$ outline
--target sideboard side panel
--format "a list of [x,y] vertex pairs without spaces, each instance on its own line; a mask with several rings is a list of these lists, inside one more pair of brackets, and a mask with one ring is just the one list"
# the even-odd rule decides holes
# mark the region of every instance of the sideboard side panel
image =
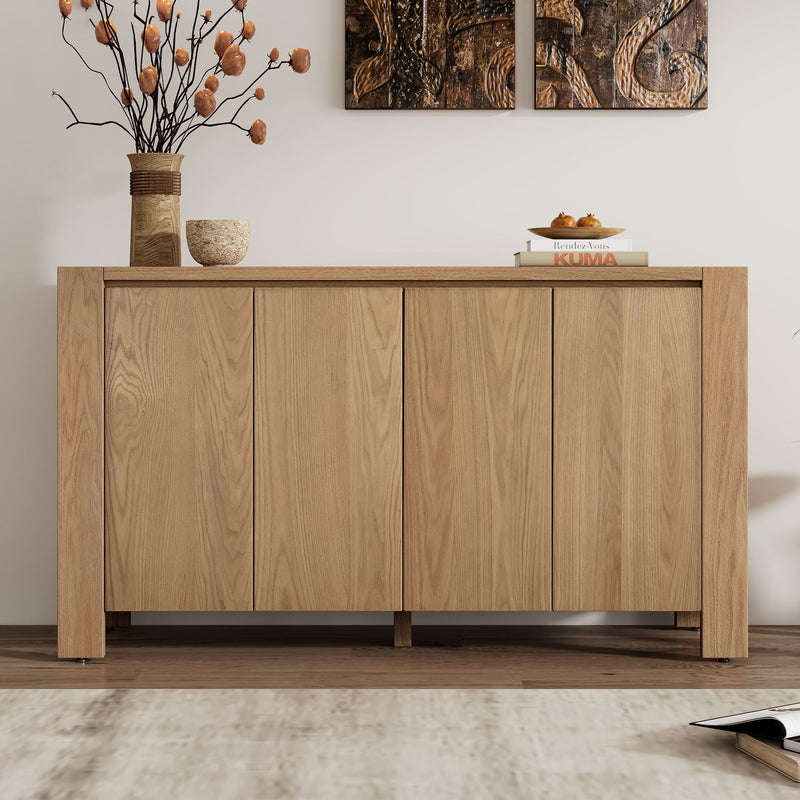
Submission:
[[704,267],[702,292],[703,306],[703,551],[702,654],[705,658],[743,658],[748,656],[747,614],[747,517],[748,509],[747,454],[747,268]]
[[58,356],[57,403],[58,489],[57,493],[58,583],[58,657],[63,658],[102,658],[105,654],[105,623],[103,593],[103,515],[104,511],[103,442],[104,407],[103,397],[104,287],[102,268],[58,268],[57,352]]

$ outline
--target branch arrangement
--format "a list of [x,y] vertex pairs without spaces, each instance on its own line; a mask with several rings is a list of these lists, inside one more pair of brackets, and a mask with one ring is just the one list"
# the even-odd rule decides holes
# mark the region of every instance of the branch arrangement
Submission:
[[[67,36],[67,26],[72,20],[73,0],[58,0],[62,18],[62,38],[89,70],[99,76],[118,107],[120,118],[99,122],[82,121],[59,91],[52,94],[64,103],[73,119],[66,129],[79,125],[120,127],[132,138],[137,152],[178,153],[191,134],[204,127],[233,126],[246,133],[254,144],[263,144],[266,139],[266,124],[258,118],[247,129],[235,120],[251,100],[262,101],[265,96],[264,88],[255,85],[269,72],[288,64],[297,73],[305,73],[310,67],[310,52],[303,48],[295,48],[288,59],[282,60],[276,47],[271,50],[260,73],[242,90],[218,100],[218,94],[224,80],[241,76],[245,69],[247,58],[245,51],[255,36],[255,24],[245,16],[246,0],[230,0],[230,6],[216,17],[210,9],[201,12],[199,0],[195,0],[191,26],[185,23],[177,6],[182,3],[192,5],[191,0],[134,0],[130,31],[131,47],[127,58],[120,39],[128,36],[117,29],[118,15],[112,19],[114,5],[106,0],[97,0],[95,9],[99,19],[92,19],[91,12],[96,0],[77,0],[88,15],[97,43],[107,49],[113,61],[113,72],[109,78],[101,69],[91,66]],[[203,45],[213,35],[214,61],[206,70],[199,65]],[[236,35],[220,27],[227,17],[229,27],[241,27]],[[229,103],[230,118],[218,114]]]

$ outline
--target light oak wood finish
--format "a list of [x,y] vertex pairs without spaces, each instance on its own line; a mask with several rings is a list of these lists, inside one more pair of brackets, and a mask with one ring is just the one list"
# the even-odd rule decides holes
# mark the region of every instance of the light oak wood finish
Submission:
[[700,290],[688,288],[615,288],[555,289],[554,309],[553,581],[555,610],[692,610],[700,607],[701,518]]
[[800,626],[750,628],[750,658],[724,664],[700,658],[698,633],[666,627],[564,626],[440,626],[414,625],[414,647],[392,647],[392,626],[388,615],[383,624],[350,626],[138,626],[108,634],[107,658],[82,665],[56,659],[56,627],[0,627],[0,687],[9,688],[402,688],[759,688],[776,689],[776,699],[790,699],[800,694]]
[[760,739],[743,733],[736,733],[736,747],[740,750],[769,767],[783,774],[796,782],[800,782],[800,753],[783,749],[779,740]]
[[[746,270],[733,268],[342,268],[99,268],[59,269],[59,654],[63,657],[100,657],[103,640],[103,283],[122,311],[113,329],[128,330],[129,344],[117,350],[122,380],[109,385],[109,409],[124,421],[107,442],[114,520],[125,518],[146,540],[171,549],[180,567],[170,566],[152,546],[143,549],[107,530],[108,611],[124,614],[136,608],[249,608],[252,595],[252,531],[229,547],[227,528],[247,529],[245,465],[253,460],[252,429],[236,420],[251,415],[253,390],[251,333],[219,332],[240,317],[226,298],[243,296],[252,327],[253,292],[321,292],[335,302],[339,292],[448,296],[442,307],[427,302],[405,344],[415,373],[405,384],[409,408],[418,407],[405,441],[408,475],[419,491],[404,491],[419,536],[407,538],[406,584],[427,593],[428,607],[462,609],[547,608],[550,573],[537,551],[551,536],[520,534],[521,520],[534,519],[545,507],[536,496],[551,478],[550,446],[538,447],[539,421],[549,430],[550,388],[538,381],[543,350],[549,360],[549,323],[524,300],[538,293],[575,298],[577,319],[566,327],[576,353],[556,363],[554,391],[578,430],[594,430],[578,416],[604,404],[618,412],[606,415],[586,466],[578,446],[568,451],[555,441],[556,475],[575,474],[579,519],[587,534],[583,547],[598,556],[582,573],[597,592],[593,607],[675,610],[677,625],[695,622],[702,606],[703,656],[729,659],[746,655]],[[364,341],[333,356],[331,341],[346,341],[331,307],[308,313],[314,304],[299,300],[290,304],[310,332],[318,315],[328,325],[306,357],[303,343],[276,341],[277,363],[316,384],[339,377],[370,391],[393,380],[381,337],[362,321]],[[197,516],[172,523],[182,509],[163,499],[196,469],[181,437],[196,423],[205,466],[219,470],[205,483]],[[314,419],[297,438],[311,453],[311,431],[320,430],[321,451],[341,456],[337,441],[358,442],[358,432],[347,430],[347,415],[376,420],[363,397],[321,426]],[[340,513],[352,501],[354,508],[380,507],[373,497],[354,501],[325,495],[334,484],[324,475],[317,496],[334,509],[336,535],[319,539],[341,563],[349,524]],[[368,427],[362,435],[373,449],[342,492],[392,474],[383,457],[391,448]],[[330,599],[347,595],[359,608],[381,572],[357,561],[349,575],[369,573],[353,587],[321,585],[331,607],[353,608]],[[701,462],[686,457],[696,442],[698,385],[702,386],[702,548],[698,557],[695,513],[698,479],[685,477]],[[382,563],[394,577],[385,582],[386,610],[409,612],[420,605],[402,601],[394,536]],[[289,419],[296,396],[312,417],[328,410],[302,384],[292,393],[271,382],[266,386]],[[162,404],[161,428],[139,450],[128,445],[153,422],[137,410],[143,397]],[[585,297],[612,297],[597,331],[586,323]],[[562,367],[591,397],[559,390]],[[702,295],[702,343],[697,340],[697,303],[676,303],[673,298]],[[147,598],[140,607],[115,592],[130,579],[131,592]],[[287,550],[302,568],[303,551],[284,534]],[[203,543],[186,545],[187,565],[182,564],[182,530]],[[150,518],[169,527],[167,538],[151,533]],[[266,559],[266,586],[283,567]],[[218,512],[224,523],[213,531],[202,526]],[[315,588],[306,591],[307,608],[318,608]],[[667,432],[681,414],[688,420],[685,429]],[[702,597],[698,591],[697,558],[702,557]],[[556,554],[556,574],[571,563]],[[290,363],[297,352],[308,362],[307,368]],[[367,366],[349,366],[349,356],[366,359]],[[596,547],[598,523],[608,546]],[[127,389],[127,361],[135,366]],[[195,315],[187,336],[183,319]],[[263,470],[270,448],[255,466]],[[463,523],[464,537],[449,522]]]
[[679,611],[675,613],[675,628],[691,629],[700,628],[701,624],[701,611]]
[[108,288],[106,296],[106,610],[252,610],[252,387],[253,383],[252,288],[231,288]]
[[104,292],[102,268],[58,268],[57,314],[58,384],[57,389],[58,493],[57,497],[58,555],[58,654],[60,658],[102,658],[105,651],[105,625],[103,609],[103,414],[103,341]]
[[256,445],[255,607],[259,610],[401,610],[402,530],[401,526],[402,448],[402,290],[391,288],[299,288],[256,289],[255,441]]
[[743,268],[704,268],[703,281],[703,377],[703,547],[702,652],[705,658],[743,658],[747,656],[747,508],[748,496],[747,473],[747,271]]
[[698,267],[603,267],[485,267],[203,267],[170,268],[166,266],[152,268],[108,267],[104,269],[104,280],[112,282],[137,282],[160,281],[198,282],[221,281],[232,282],[333,281],[362,282],[385,281],[395,282],[462,281],[487,282],[508,281],[521,283],[548,281],[568,283],[591,281],[602,284],[611,281],[633,282],[637,281],[662,282],[690,281],[699,283],[702,278],[702,268]]
[[405,498],[405,583],[404,608],[408,610],[530,610],[551,608],[551,465],[551,293],[550,289],[477,287],[406,289]]
[[[131,198],[131,220],[130,265],[155,267],[166,266],[181,267],[180,194],[149,193],[145,194],[133,194]],[[180,154],[164,153],[137,153],[128,155],[132,172],[166,173],[179,171],[184,156]]]
[[405,611],[394,612],[394,647],[411,647],[412,643],[412,616],[411,612]]

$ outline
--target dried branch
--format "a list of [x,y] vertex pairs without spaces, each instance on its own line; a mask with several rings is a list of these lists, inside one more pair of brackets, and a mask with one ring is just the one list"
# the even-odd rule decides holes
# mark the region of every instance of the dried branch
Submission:
[[[292,63],[291,59],[282,61],[268,61],[266,68],[239,93],[222,98],[207,117],[200,117],[192,99],[205,88],[206,79],[224,72],[220,54],[203,70],[201,66],[202,46],[227,20],[238,14],[241,24],[238,35],[232,35],[232,44],[243,47],[251,41],[244,36],[246,20],[244,9],[237,9],[235,0],[224,0],[228,6],[217,16],[201,14],[201,0],[196,0],[187,47],[178,48],[181,12],[159,3],[157,21],[152,0],[133,0],[130,59],[126,59],[120,36],[112,22],[115,6],[111,0],[98,0],[95,6],[101,17],[97,25],[90,19],[98,40],[109,49],[117,76],[109,77],[103,70],[92,67],[66,35],[66,27],[71,11],[62,20],[62,39],[76,54],[87,69],[101,77],[106,88],[122,111],[126,126],[115,120],[92,122],[80,120],[65,98],[58,92],[53,92],[65,105],[73,120],[66,128],[82,125],[99,127],[114,125],[125,131],[134,141],[137,152],[179,152],[191,134],[202,127],[219,127],[230,125],[250,135],[250,130],[237,123],[237,118],[254,97],[251,90],[266,73]],[[138,79],[144,70],[151,66],[157,71],[151,94],[144,94],[145,85]],[[225,104],[243,99],[229,119],[222,122],[220,111]],[[146,45],[144,33],[149,25],[156,25],[162,40],[156,46],[150,36]],[[120,83],[119,93],[111,87],[117,78]],[[180,61],[176,55],[179,50],[187,50]],[[219,85],[217,81],[212,92],[218,93]],[[102,37],[103,30],[114,34]]]
[[133,133],[118,122],[114,120],[99,122],[91,122],[80,120],[77,116],[72,108],[63,96],[59,93],[53,90],[51,95],[59,98],[67,108],[73,117],[74,121],[67,126],[67,130],[77,125],[84,125],[88,126],[101,127],[110,125],[119,127],[122,130],[129,136],[135,140]]

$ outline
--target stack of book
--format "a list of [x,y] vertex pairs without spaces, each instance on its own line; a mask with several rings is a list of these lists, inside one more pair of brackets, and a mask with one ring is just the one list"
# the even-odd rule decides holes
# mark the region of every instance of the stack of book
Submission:
[[721,729],[736,733],[736,748],[799,783],[800,781],[800,704],[792,704],[695,722],[691,725]]
[[528,241],[526,249],[515,254],[515,266],[569,266],[578,267],[601,266],[648,266],[648,253],[643,251],[633,251],[633,240],[613,237],[605,239],[549,239],[542,237],[537,237]]

